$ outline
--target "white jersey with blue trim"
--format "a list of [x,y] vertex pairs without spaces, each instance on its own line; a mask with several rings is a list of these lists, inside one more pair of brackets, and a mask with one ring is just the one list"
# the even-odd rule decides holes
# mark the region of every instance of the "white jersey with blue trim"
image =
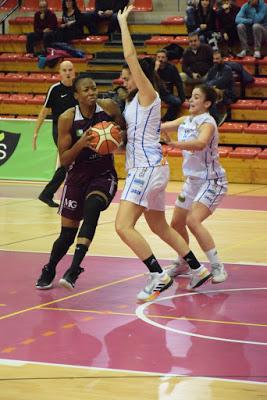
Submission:
[[225,171],[219,162],[218,145],[218,138],[219,136],[216,122],[212,116],[208,113],[204,113],[199,115],[186,117],[182,123],[178,128],[178,141],[183,142],[190,141],[198,138],[200,132],[199,127],[205,123],[213,124],[214,128],[213,134],[207,146],[203,150],[197,151],[191,151],[183,150],[183,173],[185,177],[193,177],[207,180],[221,178],[225,177]]
[[134,97],[132,101],[127,104],[124,112],[124,116],[127,124],[127,134],[126,157],[126,168],[127,170],[131,168],[155,166],[160,165],[163,157],[162,154],[162,149],[159,142],[160,138],[161,110],[161,101],[158,92],[156,98],[151,105],[144,107],[139,104],[138,97],[138,92]]

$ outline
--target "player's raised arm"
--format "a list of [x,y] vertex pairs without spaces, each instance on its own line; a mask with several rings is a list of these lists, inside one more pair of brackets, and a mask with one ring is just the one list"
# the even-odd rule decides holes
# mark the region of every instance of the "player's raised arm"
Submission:
[[142,106],[148,106],[154,101],[156,97],[156,93],[151,82],[149,80],[144,73],[139,63],[137,55],[129,30],[128,26],[127,21],[128,16],[134,7],[131,5],[124,8],[123,12],[119,11],[118,14],[118,20],[120,25],[122,38],[122,42],[125,61],[128,63],[129,68],[139,92],[139,101]]

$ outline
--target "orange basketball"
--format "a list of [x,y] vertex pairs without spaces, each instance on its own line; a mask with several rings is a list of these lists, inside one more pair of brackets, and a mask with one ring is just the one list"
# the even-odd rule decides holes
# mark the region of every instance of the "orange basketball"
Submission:
[[112,153],[119,147],[122,141],[121,133],[119,128],[112,122],[102,121],[92,126],[90,130],[94,137],[94,139],[91,143],[97,153],[104,155]]

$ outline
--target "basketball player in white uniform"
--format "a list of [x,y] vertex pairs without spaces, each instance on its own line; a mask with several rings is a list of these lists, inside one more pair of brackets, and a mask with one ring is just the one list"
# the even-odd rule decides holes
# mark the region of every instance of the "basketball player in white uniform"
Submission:
[[[207,229],[203,226],[202,222],[212,214],[224,196],[227,191],[227,181],[225,171],[220,164],[218,150],[218,133],[217,126],[215,121],[208,111],[216,99],[216,92],[211,88],[205,85],[201,85],[194,88],[189,102],[190,106],[189,110],[190,116],[179,118],[173,121],[163,123],[161,127],[162,131],[162,136],[168,141],[168,145],[174,147],[181,149],[183,154],[183,175],[187,178],[181,192],[177,198],[171,224],[172,227],[183,236],[187,243],[189,243],[189,238],[186,226],[196,238],[200,246],[205,253],[210,262],[213,276],[212,283],[219,283],[225,281],[227,277],[227,273],[218,257],[214,241]],[[174,266],[168,270],[169,275],[173,277],[190,273],[190,270],[184,259],[178,258],[175,262]],[[178,129],[178,142],[172,142],[167,132]]]
[[151,301],[172,284],[172,279],[161,267],[153,254],[149,245],[142,235],[135,228],[135,224],[143,213],[151,230],[174,249],[187,261],[194,272],[193,277],[189,285],[189,290],[197,287],[212,277],[207,268],[201,266],[182,237],[172,228],[167,223],[165,217],[165,190],[169,177],[169,167],[163,157],[161,147],[159,143],[160,135],[161,101],[151,82],[154,78],[154,65],[147,60],[138,61],[137,55],[128,29],[127,18],[133,6],[125,7],[123,12],[118,12],[118,20],[121,28],[124,56],[127,64],[122,71],[122,78],[128,93],[128,99],[124,115],[127,126],[126,167],[128,172],[116,220],[116,230],[121,238],[146,265],[150,273],[148,282],[144,289],[140,291],[136,298],[141,301]]

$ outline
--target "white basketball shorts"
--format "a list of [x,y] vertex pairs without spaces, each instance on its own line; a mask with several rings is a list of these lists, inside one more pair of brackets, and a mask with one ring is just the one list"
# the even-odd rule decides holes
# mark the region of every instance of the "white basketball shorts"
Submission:
[[228,183],[225,178],[221,178],[210,180],[204,180],[196,178],[192,178],[188,177],[185,182],[180,193],[177,198],[174,206],[189,210],[191,207],[193,202],[199,202],[203,204],[213,212],[219,204],[227,191]]
[[121,200],[125,200],[142,206],[149,210],[165,211],[165,191],[169,178],[169,167],[166,163],[165,165],[152,167],[133,168],[129,170],[126,179],[124,188],[121,196]]

